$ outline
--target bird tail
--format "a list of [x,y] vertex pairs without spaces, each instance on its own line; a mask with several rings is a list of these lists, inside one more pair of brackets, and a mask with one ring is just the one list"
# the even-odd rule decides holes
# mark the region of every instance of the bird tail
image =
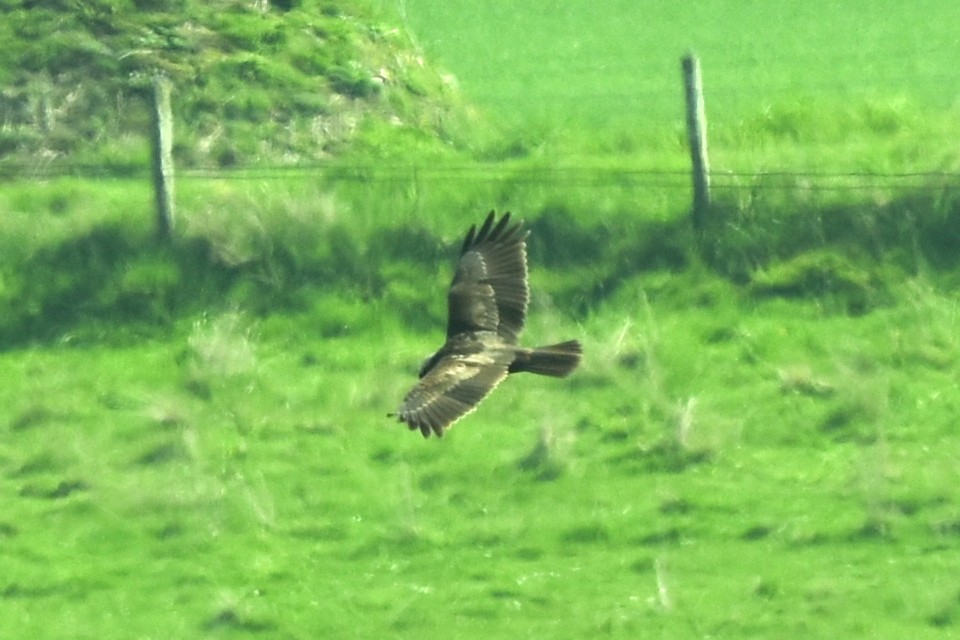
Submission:
[[522,372],[531,372],[537,374],[558,377],[566,377],[579,365],[582,355],[582,347],[580,341],[573,340],[533,349],[519,349],[509,369],[509,373]]

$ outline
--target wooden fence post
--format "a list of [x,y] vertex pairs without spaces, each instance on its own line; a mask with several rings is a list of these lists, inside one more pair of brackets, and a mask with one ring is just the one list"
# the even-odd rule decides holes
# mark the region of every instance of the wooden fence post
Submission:
[[710,203],[709,163],[707,149],[706,120],[699,60],[692,52],[682,58],[686,104],[686,117],[688,137],[690,147],[693,185],[693,195],[692,218],[694,228],[703,229],[706,213]]
[[174,169],[172,156],[173,128],[170,96],[171,84],[168,78],[162,75],[156,75],[153,82],[153,90],[154,102],[152,112],[153,127],[152,132],[152,171],[157,213],[157,236],[165,241],[171,239],[174,223]]

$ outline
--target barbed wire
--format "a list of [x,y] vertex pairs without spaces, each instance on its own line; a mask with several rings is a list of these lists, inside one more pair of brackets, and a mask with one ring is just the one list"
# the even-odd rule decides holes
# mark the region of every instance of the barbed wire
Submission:
[[[177,180],[200,181],[289,181],[301,179],[323,180],[331,184],[349,182],[385,185],[396,184],[477,183],[489,182],[546,186],[651,188],[686,191],[690,189],[690,169],[665,169],[626,167],[569,166],[565,167],[508,167],[490,164],[454,165],[443,166],[410,164],[370,165],[332,165],[314,164],[236,168],[201,167],[181,170],[176,175]],[[886,189],[937,190],[960,185],[960,171],[757,171],[714,170],[710,174],[711,188],[721,190],[740,189],[782,191],[802,189],[812,191],[854,191]],[[94,180],[147,180],[151,174],[149,166],[117,168],[92,164],[77,164],[68,166],[32,167],[9,165],[0,167],[0,179],[40,181],[67,178]]]

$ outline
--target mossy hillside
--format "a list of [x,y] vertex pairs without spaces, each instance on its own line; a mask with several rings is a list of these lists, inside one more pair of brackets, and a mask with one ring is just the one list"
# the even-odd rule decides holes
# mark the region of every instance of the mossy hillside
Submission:
[[6,88],[0,104],[5,123],[0,150],[8,171],[22,173],[42,160],[42,170],[112,173],[136,171],[147,165],[153,77],[161,74],[172,82],[176,139],[175,158],[181,166],[234,166],[255,163],[284,164],[313,163],[339,153],[375,122],[388,121],[395,127],[450,145],[460,142],[469,111],[453,89],[430,67],[400,29],[378,23],[361,2],[256,3],[239,1],[151,3],[93,0],[80,3],[41,2],[28,9],[15,3],[2,7],[0,78]]

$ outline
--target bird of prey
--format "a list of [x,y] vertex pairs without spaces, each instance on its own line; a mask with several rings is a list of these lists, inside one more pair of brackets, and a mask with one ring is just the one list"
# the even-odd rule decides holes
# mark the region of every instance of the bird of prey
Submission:
[[473,410],[509,373],[525,372],[564,378],[578,366],[582,353],[581,344],[575,340],[538,348],[524,348],[517,343],[525,321],[529,296],[526,256],[526,232],[520,223],[509,226],[510,212],[498,219],[492,210],[479,229],[473,224],[465,237],[448,297],[448,318],[446,342],[438,351],[425,360],[419,371],[419,381],[406,395],[395,416],[412,430],[419,429],[425,438],[432,434],[441,437],[450,425]]

